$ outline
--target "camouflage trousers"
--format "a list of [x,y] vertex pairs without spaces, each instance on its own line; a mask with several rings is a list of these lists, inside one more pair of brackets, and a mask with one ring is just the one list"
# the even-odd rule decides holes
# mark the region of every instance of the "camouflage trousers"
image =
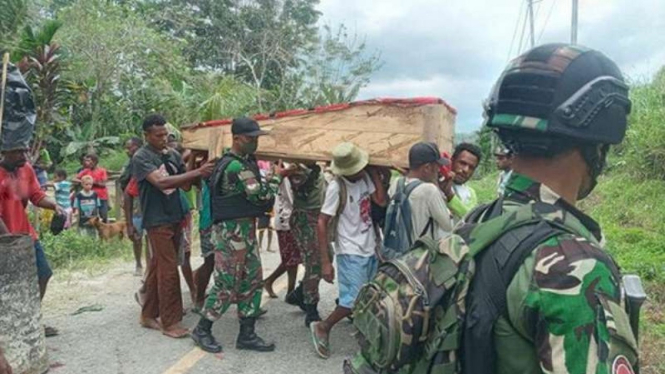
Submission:
[[301,256],[305,270],[305,274],[303,280],[304,304],[316,304],[319,300],[319,285],[322,272],[317,230],[317,223],[319,214],[318,210],[294,210],[291,217],[290,225],[301,252]]
[[237,219],[214,224],[212,230],[212,241],[214,248],[215,269],[214,284],[208,295],[202,313],[207,319],[214,321],[218,319],[227,311],[231,304],[237,304],[237,312],[239,317],[257,317],[260,310],[263,286],[262,266],[256,239],[256,224],[254,219]]

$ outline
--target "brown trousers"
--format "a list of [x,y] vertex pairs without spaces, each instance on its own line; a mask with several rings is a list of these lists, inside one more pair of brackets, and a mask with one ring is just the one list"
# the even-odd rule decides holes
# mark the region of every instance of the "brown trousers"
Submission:
[[142,318],[147,319],[155,319],[160,317],[163,328],[167,329],[181,321],[183,314],[183,308],[178,267],[178,259],[177,255],[182,233],[181,225],[176,223],[147,229],[147,234],[152,250],[152,254],[147,275],[145,281],[145,302],[142,309]]

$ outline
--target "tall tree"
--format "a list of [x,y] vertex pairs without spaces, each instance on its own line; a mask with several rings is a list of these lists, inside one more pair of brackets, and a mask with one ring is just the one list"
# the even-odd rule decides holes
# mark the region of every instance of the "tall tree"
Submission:
[[28,17],[28,3],[24,0],[0,0],[0,52],[11,51],[15,48],[20,36],[20,32]]
[[68,76],[79,84],[79,91],[82,97],[77,121],[92,127],[92,131],[87,132],[91,137],[102,136],[121,129],[126,129],[128,125],[115,123],[118,119],[117,112],[108,114],[109,110],[126,110],[124,106],[133,94],[140,95],[145,87],[149,86],[153,80],[165,77],[177,79],[187,68],[179,53],[179,46],[168,40],[148,26],[146,22],[122,4],[100,0],[78,0],[70,6],[61,10],[58,17],[65,24],[59,37],[72,54],[72,68],[68,72]]
[[360,90],[369,83],[371,75],[382,66],[381,57],[379,51],[367,51],[366,41],[355,33],[350,33],[345,25],[341,24],[335,30],[326,25],[322,28],[320,37],[318,42],[303,60],[301,68],[296,70],[294,75],[304,78],[300,90],[295,96],[304,105],[309,107],[354,101]]

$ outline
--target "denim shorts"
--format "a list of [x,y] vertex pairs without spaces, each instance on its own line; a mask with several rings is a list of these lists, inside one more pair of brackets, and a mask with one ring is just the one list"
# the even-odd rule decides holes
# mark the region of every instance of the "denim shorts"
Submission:
[[336,256],[337,266],[337,275],[339,286],[339,306],[351,309],[360,290],[363,286],[371,281],[376,273],[378,267],[376,256],[365,257],[356,255],[341,254]]
[[34,245],[36,257],[36,262],[38,279],[43,279],[51,277],[53,273],[48,263],[44,250],[39,241],[35,241]]

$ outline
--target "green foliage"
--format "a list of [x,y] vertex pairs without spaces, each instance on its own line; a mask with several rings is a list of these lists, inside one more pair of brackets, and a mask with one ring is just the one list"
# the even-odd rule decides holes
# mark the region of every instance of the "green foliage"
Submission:
[[598,220],[605,233],[607,244],[607,248],[615,257],[625,272],[636,272],[646,279],[661,282],[665,282],[665,199],[665,180],[652,180],[640,181],[626,172],[617,170],[617,172],[604,177],[591,197],[582,203],[581,207],[594,218]]
[[13,50],[16,46],[18,42],[21,28],[22,28],[28,17],[28,3],[24,0],[0,0],[0,52],[9,51]]
[[108,242],[101,241],[95,238],[79,234],[76,228],[72,228],[54,236],[48,232],[42,233],[40,240],[44,248],[49,262],[52,267],[69,269],[86,268],[92,266],[98,266],[119,258],[129,260],[132,256],[132,246],[130,241],[126,239],[122,241],[117,240],[112,240]]
[[300,72],[296,76],[304,79],[298,98],[306,107],[312,107],[353,101],[357,96],[361,88],[368,84],[370,76],[382,66],[379,52],[368,54],[366,50],[366,43],[356,34],[349,34],[347,28],[342,24],[335,31],[329,26],[323,26],[319,43],[303,58],[304,62]]
[[[665,198],[665,180],[638,180],[627,171],[616,170],[602,178],[591,196],[580,203],[580,209],[598,221],[602,228],[606,242],[606,248],[615,258],[625,273],[638,273],[644,280],[661,284],[665,282]],[[490,174],[479,180],[471,182],[477,193],[480,202],[488,202],[496,197],[496,174]]]
[[123,170],[129,159],[125,151],[123,150],[113,150],[100,159],[99,165],[104,168],[108,171],[119,172]]
[[640,179],[654,178],[665,179],[665,121],[662,120],[665,116],[665,69],[661,69],[652,83],[633,85],[631,89],[631,99],[633,103],[630,124],[626,134],[626,140],[618,147],[615,152],[623,162],[622,166]]

